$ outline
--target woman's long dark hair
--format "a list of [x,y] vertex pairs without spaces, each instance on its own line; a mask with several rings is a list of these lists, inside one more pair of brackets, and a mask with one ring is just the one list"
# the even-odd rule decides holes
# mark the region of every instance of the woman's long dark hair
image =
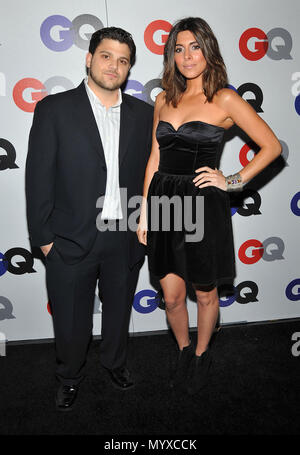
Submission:
[[217,40],[213,32],[208,24],[203,19],[199,18],[190,17],[181,20],[174,24],[169,34],[164,50],[164,68],[162,80],[162,86],[166,92],[166,104],[171,103],[175,108],[186,88],[186,78],[178,71],[174,58],[178,32],[189,30],[194,36],[200,47],[207,64],[203,74],[203,90],[208,102],[211,102],[213,97],[218,90],[225,87],[228,83],[226,68],[220,52]]

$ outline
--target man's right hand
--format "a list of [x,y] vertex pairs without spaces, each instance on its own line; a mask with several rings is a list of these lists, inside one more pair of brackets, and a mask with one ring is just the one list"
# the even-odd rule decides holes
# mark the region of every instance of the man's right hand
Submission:
[[47,256],[53,245],[53,241],[52,243],[40,247],[45,257]]

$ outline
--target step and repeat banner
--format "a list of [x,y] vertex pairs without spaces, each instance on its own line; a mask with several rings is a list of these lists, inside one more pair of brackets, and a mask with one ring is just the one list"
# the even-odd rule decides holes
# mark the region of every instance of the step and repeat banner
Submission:
[[[298,0],[278,1],[238,0],[216,1],[186,0],[182,2],[154,0],[150,2],[141,0],[56,0],[42,2],[37,0],[0,0],[0,102],[1,106],[0,147],[0,336],[9,341],[53,338],[52,319],[45,284],[45,269],[42,261],[33,256],[28,238],[24,189],[24,174],[29,132],[36,102],[44,96],[76,87],[85,76],[85,58],[91,33],[104,26],[119,26],[131,32],[137,47],[137,61],[130,74],[125,92],[152,104],[160,90],[164,44],[172,25],[176,20],[189,16],[199,16],[205,19],[215,32],[227,67],[231,88],[239,93],[271,127],[282,144],[282,155],[262,173],[250,183],[241,196],[232,200],[232,210],[237,274],[233,286],[226,285],[220,286],[220,324],[296,318],[300,316],[300,270],[299,263],[300,185],[299,181],[300,159],[300,33],[299,28],[300,4]],[[149,332],[167,328],[164,307],[155,283],[150,280],[146,260],[141,271],[134,301],[130,327],[130,333]],[[226,135],[220,166],[225,175],[236,172],[248,163],[257,151],[257,146],[241,131],[233,126]],[[189,292],[187,301],[191,328],[196,326],[197,310],[193,295]],[[95,293],[94,334],[99,336],[101,324],[101,303]]]

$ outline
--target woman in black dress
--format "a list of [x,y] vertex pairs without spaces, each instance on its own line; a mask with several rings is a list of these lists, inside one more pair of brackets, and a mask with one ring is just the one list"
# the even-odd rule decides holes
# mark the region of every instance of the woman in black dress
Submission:
[[[241,190],[245,184],[261,171],[281,153],[280,143],[269,127],[256,113],[253,108],[233,90],[227,88],[227,74],[217,41],[209,25],[202,18],[186,18],[176,23],[171,30],[164,51],[164,71],[162,81],[164,91],[157,96],[155,104],[152,151],[147,166],[144,185],[144,200],[137,234],[140,242],[147,246],[150,272],[159,278],[164,296],[168,321],[178,343],[178,358],[176,370],[171,382],[172,387],[186,384],[190,393],[196,393],[207,381],[211,358],[209,342],[218,317],[219,305],[217,286],[223,279],[234,278],[234,256],[230,207],[228,192]],[[240,172],[226,177],[217,169],[220,156],[221,144],[225,131],[236,123],[260,148],[259,153]],[[197,297],[198,317],[198,331],[197,344],[194,349],[189,338],[189,327],[186,303],[186,281],[192,283]]]

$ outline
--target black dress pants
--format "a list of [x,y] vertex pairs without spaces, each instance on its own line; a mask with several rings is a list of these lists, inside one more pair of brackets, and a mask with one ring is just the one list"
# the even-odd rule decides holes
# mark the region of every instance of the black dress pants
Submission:
[[131,310],[140,267],[140,263],[132,269],[129,268],[126,236],[126,232],[114,231],[97,232],[97,238],[89,254],[80,263],[69,265],[64,263],[55,247],[55,242],[46,258],[46,278],[48,294],[51,304],[56,346],[57,369],[56,374],[58,379],[65,385],[77,384],[83,379],[87,353],[93,327],[93,313],[96,284],[98,279],[99,295],[102,305],[102,325],[101,332],[102,338],[100,350],[100,361],[104,367],[111,369],[117,368],[125,365],[126,361],[128,333]]

